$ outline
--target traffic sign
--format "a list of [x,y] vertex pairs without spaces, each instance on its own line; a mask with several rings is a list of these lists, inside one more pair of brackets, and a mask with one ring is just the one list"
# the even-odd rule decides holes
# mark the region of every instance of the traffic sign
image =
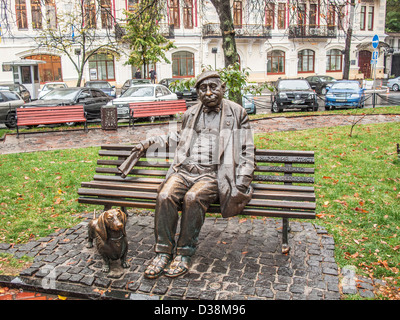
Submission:
[[377,64],[377,60],[376,59],[372,59],[370,63],[372,64],[370,65],[376,65]]
[[372,45],[375,50],[378,46],[379,44],[379,39],[378,35],[374,35],[373,39],[372,40]]
[[373,51],[372,55],[372,59],[376,60],[376,58],[377,60],[379,56],[379,52],[377,51]]

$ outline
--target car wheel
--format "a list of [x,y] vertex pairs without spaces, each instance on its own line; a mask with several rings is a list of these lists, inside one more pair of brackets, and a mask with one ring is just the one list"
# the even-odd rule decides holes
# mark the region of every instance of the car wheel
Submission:
[[151,116],[150,118],[149,116],[149,120],[151,121],[152,124],[155,120],[157,118],[155,116]]
[[7,114],[5,125],[10,129],[14,129],[15,128],[17,124],[16,115],[14,112],[11,112]]
[[75,124],[75,122],[69,122],[65,123],[67,126],[74,126]]
[[327,91],[326,87],[325,87],[321,89],[321,93],[322,95],[326,95]]
[[399,85],[395,84],[392,86],[392,90],[394,91],[398,91],[399,89]]
[[325,110],[327,111],[331,110],[331,106],[325,106]]
[[271,109],[273,113],[277,113],[282,111],[278,106],[276,102],[277,101],[273,102],[272,107]]

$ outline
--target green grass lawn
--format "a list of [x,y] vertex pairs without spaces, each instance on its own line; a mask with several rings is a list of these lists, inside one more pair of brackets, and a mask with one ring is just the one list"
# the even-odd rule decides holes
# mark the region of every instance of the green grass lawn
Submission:
[[353,136],[349,138],[350,126],[314,129],[294,132],[280,132],[258,135],[256,140],[257,148],[277,149],[316,150],[316,171],[317,219],[315,223],[326,227],[328,231],[335,238],[336,250],[335,257],[340,267],[348,265],[357,266],[357,273],[377,278],[383,278],[395,281],[399,281],[400,254],[400,161],[397,157],[396,148],[396,143],[400,143],[400,123],[388,123],[356,126],[353,132]]
[[[349,126],[260,134],[255,137],[257,148],[276,149],[314,150],[316,154],[316,170],[317,218],[314,223],[324,226],[334,238],[336,246],[335,258],[340,267],[351,265],[357,267],[357,273],[394,282],[399,281],[400,253],[400,161],[397,157],[396,143],[400,143],[400,123],[357,125],[351,138]],[[96,207],[77,203],[77,191],[82,181],[90,181],[94,174],[98,151],[98,147],[17,154],[0,155],[0,178],[2,182],[0,189],[0,242],[13,243],[24,243],[32,239],[45,236],[60,228],[67,228],[79,223],[79,213],[91,211]]]

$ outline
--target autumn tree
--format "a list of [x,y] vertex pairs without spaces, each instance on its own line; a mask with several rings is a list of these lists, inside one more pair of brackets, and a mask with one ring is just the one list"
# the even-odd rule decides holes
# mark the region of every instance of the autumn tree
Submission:
[[172,41],[170,41],[161,35],[159,22],[162,18],[162,13],[161,8],[156,0],[142,0],[135,5],[130,12],[125,11],[126,17],[126,25],[124,26],[125,34],[122,38],[122,41],[129,46],[130,50],[129,57],[126,63],[127,64],[135,66],[143,66],[145,75],[149,74],[147,68],[151,63],[155,63],[163,60],[168,63],[170,63],[166,56],[167,51],[175,47]]
[[119,46],[114,36],[114,31],[113,27],[115,20],[108,7],[104,6],[104,2],[98,2],[94,0],[83,0],[81,1],[71,1],[66,3],[65,8],[67,9],[57,11],[56,22],[45,16],[43,29],[37,29],[37,34],[34,40],[39,48],[45,48],[50,51],[64,54],[71,62],[77,71],[78,77],[76,85],[78,88],[81,84],[84,68],[92,56],[98,53],[110,50],[118,52]]

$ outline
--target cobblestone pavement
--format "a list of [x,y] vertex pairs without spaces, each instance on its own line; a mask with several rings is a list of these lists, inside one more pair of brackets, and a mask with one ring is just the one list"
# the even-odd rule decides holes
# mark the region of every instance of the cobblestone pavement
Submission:
[[129,241],[128,260],[130,264],[130,269],[122,269],[117,261],[113,261],[110,274],[101,272],[102,260],[94,248],[86,248],[87,238],[87,219],[71,229],[65,229],[46,237],[21,245],[12,246],[4,244],[0,245],[0,252],[11,253],[16,257],[25,255],[34,257],[34,262],[30,267],[22,271],[19,276],[6,279],[10,283],[19,285],[27,289],[46,289],[48,293],[94,299],[188,299],[226,300],[239,299],[322,299],[335,300],[340,299],[338,267],[334,259],[334,241],[324,228],[308,223],[292,221],[289,241],[291,249],[288,255],[281,254],[281,221],[274,219],[255,220],[234,218],[227,219],[207,218],[200,234],[199,246],[193,259],[190,273],[174,279],[163,276],[155,280],[144,279],[143,271],[154,255],[153,217],[149,215],[130,214],[126,228]]

